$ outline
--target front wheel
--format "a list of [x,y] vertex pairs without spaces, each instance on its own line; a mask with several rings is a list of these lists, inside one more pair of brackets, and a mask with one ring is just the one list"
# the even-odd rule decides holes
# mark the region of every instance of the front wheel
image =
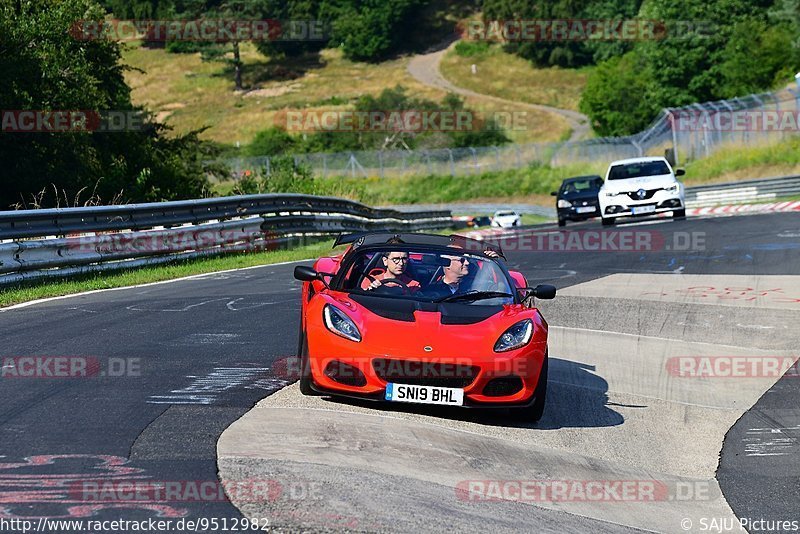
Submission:
[[602,226],[610,226],[614,225],[614,219],[612,218],[608,218],[602,217]]
[[686,216],[686,212],[685,207],[684,209],[674,210],[672,213],[673,218],[685,218]]
[[548,357],[546,354],[544,360],[537,385],[534,394],[535,400],[532,405],[524,408],[514,409],[513,414],[515,419],[521,422],[535,423],[539,421],[543,415],[545,406],[547,389],[548,375]]
[[558,226],[561,227],[565,227],[566,225],[566,220],[564,219],[559,218],[558,221]]
[[309,356],[308,351],[307,339],[305,333],[301,331],[298,345],[298,356],[300,359],[300,370],[299,387],[302,394],[308,396],[315,395],[315,391],[311,387],[312,382]]

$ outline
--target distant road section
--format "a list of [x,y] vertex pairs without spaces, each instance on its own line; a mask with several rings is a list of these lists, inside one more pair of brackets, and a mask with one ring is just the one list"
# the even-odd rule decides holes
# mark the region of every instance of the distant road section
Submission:
[[455,85],[443,77],[440,70],[441,61],[449,47],[440,50],[412,57],[407,68],[409,73],[421,83],[461,95],[485,99],[513,106],[552,113],[559,115],[567,121],[572,131],[569,141],[574,141],[588,138],[590,134],[590,122],[587,116],[578,112],[549,106],[508,100],[480,93],[464,88]]

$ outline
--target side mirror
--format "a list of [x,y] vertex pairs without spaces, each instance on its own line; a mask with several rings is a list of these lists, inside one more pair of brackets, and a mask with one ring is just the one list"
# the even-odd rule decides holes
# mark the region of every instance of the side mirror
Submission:
[[321,278],[319,273],[312,268],[307,266],[296,266],[294,270],[294,278],[301,281],[310,282],[314,281]]
[[552,196],[558,196],[558,192],[554,191],[549,194]]
[[684,176],[685,174],[685,170],[683,169],[676,169],[675,172],[675,176]]
[[546,284],[540,284],[531,290],[530,295],[536,298],[541,299],[547,299],[547,300],[555,298],[557,289],[554,286]]

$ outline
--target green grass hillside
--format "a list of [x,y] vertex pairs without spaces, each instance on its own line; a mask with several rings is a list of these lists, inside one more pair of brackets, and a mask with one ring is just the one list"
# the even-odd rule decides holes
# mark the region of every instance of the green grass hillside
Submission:
[[[423,85],[410,76],[406,69],[408,56],[379,63],[364,63],[347,60],[337,49],[323,50],[320,55],[299,60],[273,61],[261,55],[247,42],[242,47],[245,92],[234,92],[233,76],[227,63],[202,61],[200,54],[173,54],[161,49],[148,49],[133,45],[126,49],[122,61],[134,68],[126,73],[126,80],[131,87],[134,102],[146,106],[180,133],[208,126],[202,138],[230,145],[249,143],[258,132],[274,125],[276,114],[285,109],[325,110],[350,108],[360,95],[377,95],[384,89],[402,85],[414,97],[440,101],[447,95],[444,91]],[[526,129],[507,132],[513,142],[556,141],[568,134],[568,127],[562,119],[550,113],[530,112]],[[466,98],[465,106],[482,113],[501,111],[517,111],[512,107],[481,98]]]

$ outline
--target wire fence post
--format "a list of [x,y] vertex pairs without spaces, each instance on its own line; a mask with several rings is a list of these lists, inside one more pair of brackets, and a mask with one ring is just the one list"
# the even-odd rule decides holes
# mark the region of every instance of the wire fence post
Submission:
[[455,177],[455,167],[452,149],[448,148],[447,151],[449,155],[450,168],[452,177]]
[[470,146],[469,150],[471,151],[473,159],[473,174],[477,174],[478,168],[479,166],[477,158],[477,153],[475,148]]
[[674,114],[671,108],[668,112],[672,137],[673,157],[674,165],[676,168],[679,164],[679,155],[677,137],[677,133],[676,122]]

